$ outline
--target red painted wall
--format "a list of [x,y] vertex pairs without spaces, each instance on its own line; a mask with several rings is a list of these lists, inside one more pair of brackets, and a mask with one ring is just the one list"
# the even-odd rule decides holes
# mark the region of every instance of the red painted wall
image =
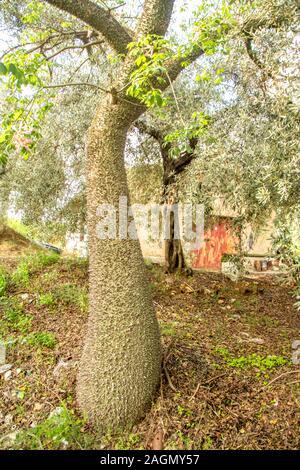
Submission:
[[234,234],[227,219],[223,218],[206,231],[204,235],[204,242],[201,249],[193,251],[193,268],[200,268],[221,269],[221,258],[224,253],[234,253],[239,242],[238,237]]

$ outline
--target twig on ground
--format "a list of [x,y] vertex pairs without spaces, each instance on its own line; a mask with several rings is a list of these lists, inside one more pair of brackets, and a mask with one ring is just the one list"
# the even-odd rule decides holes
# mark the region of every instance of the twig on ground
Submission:
[[273,379],[261,388],[265,388],[267,387],[284,376],[285,376],[295,373],[300,373],[300,369],[298,370],[294,370],[283,373]]
[[202,386],[207,385],[215,380],[224,376],[228,373],[226,372],[214,377],[203,383],[198,383],[198,384],[193,394],[190,399],[191,401],[196,396],[199,390],[200,386]]
[[177,392],[177,390],[175,386],[173,384],[168,371],[167,368],[167,362],[169,357],[169,353],[170,349],[174,342],[175,341],[171,341],[171,342],[168,346],[163,356],[163,362],[162,360],[163,369],[169,385],[171,389],[175,392]]
[[297,381],[293,381],[286,384],[289,385],[300,383],[300,380],[295,380]]

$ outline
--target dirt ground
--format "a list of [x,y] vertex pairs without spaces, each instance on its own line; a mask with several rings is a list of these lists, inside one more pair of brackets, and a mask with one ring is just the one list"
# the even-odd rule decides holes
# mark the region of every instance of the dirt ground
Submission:
[[[131,430],[98,436],[80,416],[76,408],[75,391],[76,374],[87,317],[87,262],[63,259],[55,263],[29,270],[29,282],[11,282],[0,302],[0,326],[3,340],[8,341],[7,362],[13,366],[8,373],[0,375],[0,448],[75,449],[88,448],[107,449],[300,449],[300,366],[292,363],[292,343],[300,338],[300,313],[294,308],[291,288],[275,277],[235,283],[216,273],[196,273],[189,278],[182,275],[166,275],[159,266],[149,265],[148,270],[156,310],[161,327],[164,356],[161,385],[152,408],[143,420]],[[17,268],[10,262],[8,269],[11,273]]]
[[0,262],[3,257],[4,263],[7,263],[7,260],[12,259],[18,258],[27,254],[36,252],[40,250],[35,244],[25,237],[11,228],[5,225],[0,226]]

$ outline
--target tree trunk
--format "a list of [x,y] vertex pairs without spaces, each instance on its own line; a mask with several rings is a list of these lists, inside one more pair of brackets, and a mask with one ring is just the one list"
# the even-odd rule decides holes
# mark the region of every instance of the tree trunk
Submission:
[[185,262],[184,257],[181,240],[175,238],[175,215],[173,211],[170,211],[169,215],[170,231],[170,235],[169,239],[165,240],[164,248],[165,248],[164,254],[165,260],[165,272],[170,273],[183,270],[185,267]]
[[174,238],[176,234],[175,225],[175,221],[178,216],[176,212],[176,205],[178,202],[178,197],[177,190],[174,185],[175,181],[175,175],[172,167],[172,163],[167,155],[165,158],[163,154],[164,171],[163,182],[164,186],[163,197],[163,203],[174,207],[173,211],[168,209],[167,221],[164,221],[169,225],[170,229],[168,234],[169,238],[164,241],[164,268],[166,273],[172,273],[176,271],[182,271],[185,267],[185,262],[181,239]]
[[88,179],[87,190],[89,246],[90,260],[89,275],[90,289],[89,293],[90,307],[86,337],[79,369],[77,385],[77,395],[80,408],[93,424],[104,431],[110,428],[116,428],[132,424],[142,417],[151,403],[160,380],[161,357],[159,327],[154,311],[139,240],[121,239],[110,239],[102,240],[97,237],[97,209],[100,204],[109,203],[118,208],[120,196],[129,196],[124,161],[124,152],[128,128],[141,112],[141,108],[124,102],[113,104],[106,101],[100,105],[90,129],[87,150]]

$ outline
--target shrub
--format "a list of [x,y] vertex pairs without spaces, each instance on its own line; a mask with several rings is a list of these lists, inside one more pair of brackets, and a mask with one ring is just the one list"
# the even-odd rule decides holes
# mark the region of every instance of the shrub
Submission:
[[49,349],[53,349],[55,346],[57,342],[56,338],[54,334],[50,332],[36,332],[29,334],[26,338],[26,342],[30,345],[40,347],[44,347]]
[[242,369],[247,368],[254,368],[259,369],[260,372],[264,372],[268,369],[272,369],[278,367],[288,364],[291,361],[281,356],[272,355],[266,356],[262,356],[258,354],[254,353],[248,356],[241,356],[234,358],[230,353],[227,348],[221,347],[216,347],[215,352],[219,354],[224,360],[228,366]]
[[5,295],[7,287],[7,275],[3,268],[0,265],[0,297],[3,297]]
[[7,323],[8,328],[10,329],[17,330],[24,334],[25,333],[26,333],[30,330],[32,321],[32,316],[25,313],[24,312],[21,306],[17,305],[18,306],[10,307],[5,311],[4,315],[4,319]]
[[92,440],[91,436],[88,435],[84,429],[85,422],[76,416],[73,410],[69,410],[64,403],[58,409],[45,420],[40,423],[36,426],[27,430],[21,431],[17,436],[14,447],[17,449],[41,450],[45,449],[52,450],[56,450],[68,448],[70,449],[87,448],[91,446]]
[[81,311],[87,311],[88,307],[88,297],[86,292],[81,289],[81,288],[71,284],[65,284],[56,290],[55,295],[56,299],[66,304],[70,304],[80,308]]
[[54,301],[54,299],[53,294],[49,293],[44,293],[46,294],[41,294],[39,297],[39,304],[42,306],[48,306],[53,305]]
[[25,259],[19,263],[19,264],[17,268],[12,275],[12,279],[13,283],[17,286],[26,287],[28,287],[29,283],[29,270],[28,265]]
[[31,257],[31,266],[34,268],[46,267],[52,265],[56,263],[60,260],[60,255],[54,252],[40,252],[35,255],[35,256]]

